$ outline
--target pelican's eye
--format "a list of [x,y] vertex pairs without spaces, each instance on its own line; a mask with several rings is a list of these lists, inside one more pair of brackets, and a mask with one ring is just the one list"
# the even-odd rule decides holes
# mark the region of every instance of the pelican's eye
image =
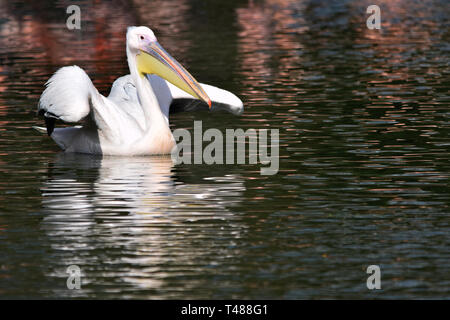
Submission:
[[144,36],[142,35],[140,35],[140,39],[143,40],[144,40]]

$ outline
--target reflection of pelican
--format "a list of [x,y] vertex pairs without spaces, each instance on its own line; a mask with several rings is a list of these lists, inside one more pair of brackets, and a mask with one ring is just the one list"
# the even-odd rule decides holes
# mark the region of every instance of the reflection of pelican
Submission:
[[[44,207],[56,213],[68,213],[92,215],[106,210],[121,212],[125,211],[131,214],[147,213],[147,219],[151,219],[151,213],[163,213],[172,217],[175,212],[184,213],[201,218],[202,214],[215,216],[220,219],[233,214],[227,210],[236,204],[236,196],[240,196],[245,189],[242,179],[233,175],[221,177],[213,177],[201,179],[197,182],[184,183],[181,179],[176,179],[173,172],[174,166],[170,156],[134,157],[120,157],[100,156],[71,153],[59,153],[51,164],[48,179],[42,187]],[[197,175],[189,173],[189,177]],[[185,219],[186,215],[182,215],[181,219]]]
[[[44,198],[45,207],[60,212],[67,210],[81,213],[91,214],[96,211],[108,210],[114,207],[134,213],[141,211],[145,205],[147,198],[157,203],[161,193],[165,194],[173,189],[172,169],[173,163],[169,156],[145,157],[103,157],[71,153],[59,153],[49,173],[49,179],[42,190]],[[99,177],[95,180],[82,178],[86,176],[91,177],[92,172],[94,177]],[[153,209],[150,205],[148,212],[159,209],[157,204]],[[90,194],[89,198],[83,195],[87,190]],[[82,172],[81,176],[78,172]]]
[[[187,109],[196,104],[193,98],[200,99],[211,107],[226,109],[237,114],[241,113],[243,108],[241,100],[231,93],[208,85],[200,84],[174,59],[160,46],[152,31],[146,27],[129,27],[127,34],[127,57],[130,71],[130,75],[119,78],[114,83],[108,98],[100,95],[85,72],[76,66],[60,68],[50,79],[45,90],[40,99],[38,110],[45,118],[48,133],[61,148],[69,152],[117,155],[132,155],[165,154],[170,153],[175,142],[168,123],[169,106],[176,100]],[[73,123],[84,121],[84,126],[54,129],[55,119]],[[36,128],[42,132],[46,129]]]
[[[78,265],[84,274],[81,290],[62,290],[57,292],[58,297],[89,294],[83,286],[90,283],[108,283],[107,289],[116,290],[120,288],[126,290],[129,285],[133,286],[133,295],[143,288],[151,290],[162,289],[161,293],[170,292],[174,282],[165,280],[171,275],[178,274],[182,270],[204,274],[215,270],[205,266],[206,260],[226,258],[223,251],[217,251],[217,246],[224,242],[231,245],[242,237],[245,230],[241,226],[242,216],[234,211],[239,205],[246,187],[243,178],[236,175],[202,178],[195,174],[199,167],[189,166],[194,172],[177,173],[170,156],[144,157],[102,157],[73,153],[59,153],[49,163],[48,176],[41,185],[43,218],[41,225],[51,247],[51,254],[46,255],[48,265],[54,267],[48,276],[61,277],[64,284],[67,278],[66,267],[72,264]],[[190,283],[183,278],[183,286],[195,285],[195,281]],[[189,176],[189,183],[182,181]],[[114,292],[125,294],[122,290]]]

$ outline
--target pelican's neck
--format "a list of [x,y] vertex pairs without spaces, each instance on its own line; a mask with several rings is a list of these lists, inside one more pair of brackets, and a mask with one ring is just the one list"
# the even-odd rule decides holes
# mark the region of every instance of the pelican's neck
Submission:
[[158,128],[169,128],[166,118],[162,112],[157,98],[150,83],[145,76],[142,75],[138,70],[136,63],[136,58],[127,48],[127,56],[129,65],[130,73],[133,79],[136,86],[138,97],[144,114],[146,125],[146,130]]

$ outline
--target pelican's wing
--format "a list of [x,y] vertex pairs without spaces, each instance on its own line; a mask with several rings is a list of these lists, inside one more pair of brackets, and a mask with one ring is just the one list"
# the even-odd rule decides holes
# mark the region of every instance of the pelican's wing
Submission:
[[77,123],[83,121],[88,125],[92,124],[106,132],[111,130],[108,124],[108,112],[106,112],[105,98],[99,94],[89,77],[79,66],[62,67],[47,81],[46,88],[40,98],[38,106],[38,114],[43,115],[47,126],[47,132],[50,136],[53,131],[56,120],[60,120],[70,123]]
[[[202,101],[195,98],[189,94],[156,75],[147,75],[163,112],[168,118],[169,108],[171,113],[182,111],[208,110],[207,104]],[[212,101],[211,111],[225,110],[239,116],[243,111],[243,103],[237,96],[230,92],[207,84],[199,83]]]
[[[242,114],[244,109],[242,101],[237,96],[230,92],[207,84],[199,83],[212,101],[211,111],[224,110],[236,115]],[[200,100],[196,99],[184,91],[169,83],[168,84],[172,96],[172,100],[170,108],[170,112],[204,110],[208,110],[207,104]]]
[[108,99],[115,103],[118,107],[119,106],[122,113],[136,121],[142,130],[146,129],[145,128],[145,119],[142,107],[141,107],[137,93],[137,90],[131,75],[127,75],[119,78],[115,80],[112,86]]

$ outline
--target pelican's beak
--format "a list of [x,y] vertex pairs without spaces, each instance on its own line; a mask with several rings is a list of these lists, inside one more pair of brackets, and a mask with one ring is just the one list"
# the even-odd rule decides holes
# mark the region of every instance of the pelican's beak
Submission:
[[141,49],[139,54],[136,56],[137,67],[140,73],[145,74],[155,74],[165,79],[182,90],[207,103],[210,109],[211,107],[211,100],[201,86],[187,70],[168,53],[167,53],[157,41],[148,41]]

